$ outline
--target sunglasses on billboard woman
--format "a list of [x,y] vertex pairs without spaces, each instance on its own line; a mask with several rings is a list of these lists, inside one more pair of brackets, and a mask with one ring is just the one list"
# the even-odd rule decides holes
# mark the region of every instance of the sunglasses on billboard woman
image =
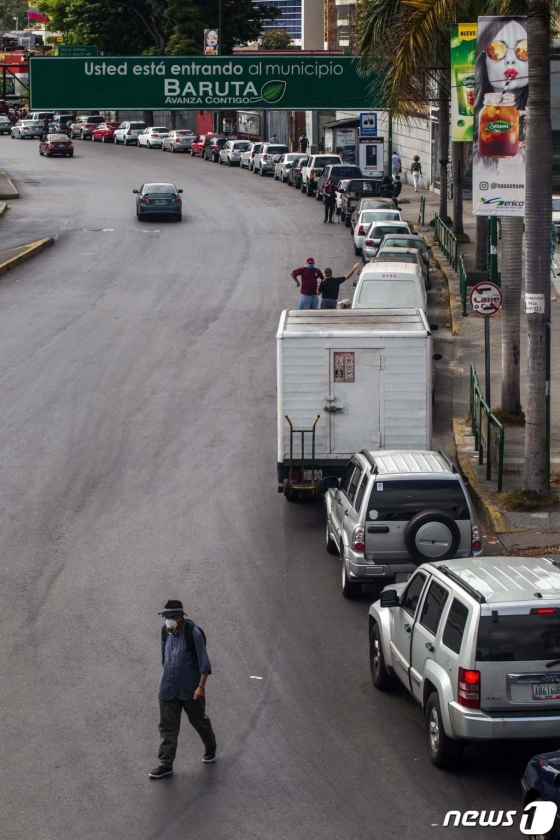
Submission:
[[[502,60],[506,56],[508,49],[508,45],[502,41],[496,40],[489,44],[486,50],[486,54],[488,58],[494,61]],[[514,52],[517,58],[521,61],[527,61],[528,59],[527,39],[519,40],[514,48]]]

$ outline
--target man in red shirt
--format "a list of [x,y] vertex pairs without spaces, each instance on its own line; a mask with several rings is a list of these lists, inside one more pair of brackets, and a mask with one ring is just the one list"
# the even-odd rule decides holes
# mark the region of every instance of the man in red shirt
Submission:
[[[324,276],[320,270],[315,267],[315,262],[313,258],[309,257],[306,262],[306,266],[293,270],[291,275],[298,288],[301,286],[301,291],[298,309],[318,309],[318,286],[320,281],[324,279]],[[301,279],[301,285],[299,278]]]

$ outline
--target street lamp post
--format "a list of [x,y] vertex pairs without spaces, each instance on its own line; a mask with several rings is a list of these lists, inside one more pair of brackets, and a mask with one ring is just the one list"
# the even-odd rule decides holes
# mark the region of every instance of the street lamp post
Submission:
[[15,17],[13,18],[16,22],[16,32],[20,31],[19,30],[19,21],[17,16],[13,16]]

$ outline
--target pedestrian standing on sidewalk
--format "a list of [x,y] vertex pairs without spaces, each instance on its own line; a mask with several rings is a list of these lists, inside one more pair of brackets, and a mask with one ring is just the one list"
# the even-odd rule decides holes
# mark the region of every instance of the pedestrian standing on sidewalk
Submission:
[[305,154],[309,143],[308,138],[304,133],[299,139],[299,146],[302,153]]
[[402,165],[401,158],[395,149],[392,155],[391,161],[391,165],[393,178],[397,175],[402,171]]
[[322,296],[321,305],[320,309],[335,309],[337,308],[340,285],[351,278],[354,273],[360,266],[360,262],[357,262],[350,271],[344,276],[333,277],[331,268],[325,268],[325,277],[319,286],[319,291]]
[[393,202],[395,209],[399,210],[398,203],[398,197],[402,190],[402,183],[399,175],[395,176],[395,181],[393,185]]
[[[313,309],[318,309],[318,289],[319,281],[324,279],[323,273],[315,267],[315,262],[313,258],[309,257],[306,262],[306,266],[292,271],[291,276],[295,282],[298,289],[301,285],[301,291],[298,309],[302,310]],[[301,279],[301,284],[299,278]]]
[[150,778],[158,779],[173,774],[173,765],[177,748],[183,709],[191,724],[202,740],[205,748],[202,762],[214,763],[216,752],[216,741],[210,720],[205,713],[205,689],[207,678],[211,673],[211,665],[206,651],[205,634],[184,614],[182,601],[168,600],[161,614],[165,620],[161,637],[163,670],[159,687],[160,722],[159,727],[161,739],[158,756],[160,765],[149,774]]
[[333,218],[336,207],[336,192],[335,185],[331,179],[327,179],[323,188],[323,199],[325,208],[324,223],[330,222],[331,223],[335,223]]
[[417,192],[418,188],[419,178],[422,172],[422,170],[419,156],[414,154],[413,160],[411,166],[411,170],[413,179],[414,187],[414,191]]

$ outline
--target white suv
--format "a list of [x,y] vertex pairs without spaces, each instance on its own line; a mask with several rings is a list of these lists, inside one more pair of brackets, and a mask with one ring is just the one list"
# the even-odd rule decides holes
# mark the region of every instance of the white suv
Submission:
[[467,740],[525,739],[550,738],[556,741],[560,735],[560,560],[523,557],[489,557],[435,562],[420,567],[408,582],[384,590],[369,612],[370,662],[373,685],[380,690],[389,690],[397,678],[423,707],[428,750],[431,761],[440,768],[457,763]]
[[301,191],[310,196],[314,195],[317,185],[317,180],[323,173],[324,168],[328,165],[333,164],[343,164],[342,158],[338,155],[326,154],[320,154],[318,155],[313,155],[309,157],[306,164],[302,167],[301,178]]
[[126,121],[120,124],[113,134],[113,140],[114,144],[123,143],[125,146],[131,144],[138,144],[138,138],[140,133],[143,132],[146,127],[145,122],[135,121],[134,122]]
[[341,557],[342,594],[349,599],[360,595],[363,582],[405,579],[422,563],[456,557],[468,557],[482,552],[479,530],[464,479],[453,464],[440,452],[429,451],[387,450],[371,452],[363,450],[350,460],[341,479],[330,476],[323,479],[321,489],[329,488],[325,494],[326,517],[326,550]]

